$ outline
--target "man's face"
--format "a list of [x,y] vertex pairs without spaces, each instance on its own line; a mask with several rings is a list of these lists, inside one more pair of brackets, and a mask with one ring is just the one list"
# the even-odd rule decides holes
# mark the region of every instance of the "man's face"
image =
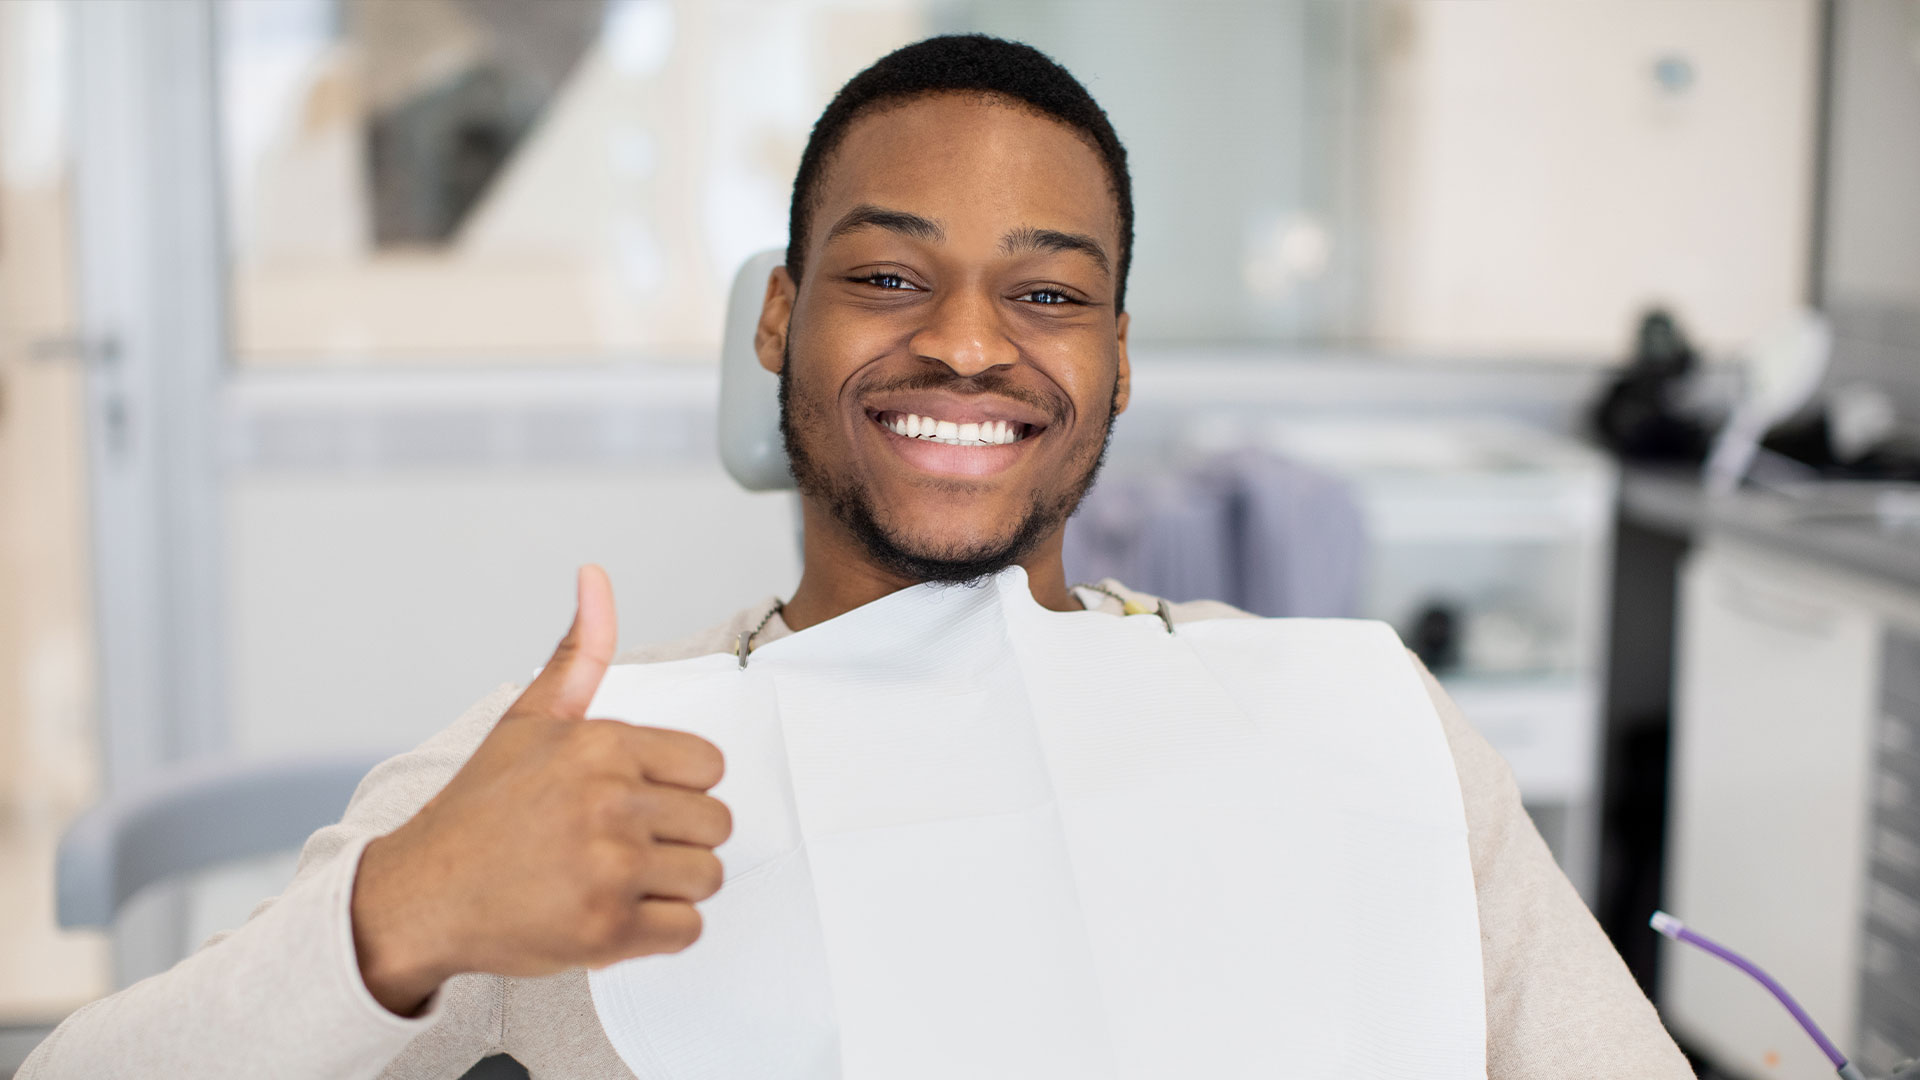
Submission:
[[782,372],[784,430],[800,490],[856,538],[884,569],[912,580],[962,580],[1003,568],[1057,537],[1098,467],[1112,419],[1127,403],[1126,320],[1114,307],[1120,239],[1116,204],[1099,154],[1063,123],[994,99],[949,93],[883,109],[854,122],[822,176],[798,292],[782,270],[775,273],[757,344],[763,364]]

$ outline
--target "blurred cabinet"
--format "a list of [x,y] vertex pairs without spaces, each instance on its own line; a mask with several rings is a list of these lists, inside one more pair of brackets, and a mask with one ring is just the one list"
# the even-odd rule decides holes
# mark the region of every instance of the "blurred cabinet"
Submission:
[[1616,470],[1610,460],[1572,439],[1503,417],[1471,414],[1443,418],[1349,417],[1289,418],[1273,422],[1264,435],[1268,449],[1339,475],[1350,483],[1366,522],[1368,550],[1361,615],[1391,623],[1428,663],[1467,718],[1510,763],[1527,808],[1569,879],[1591,902],[1597,882],[1600,755],[1600,679],[1604,664]]
[[[1784,983],[1844,1050],[1859,1047],[1859,973],[1871,809],[1869,796],[1880,688],[1881,636],[1888,625],[1920,624],[1920,599],[1808,563],[1709,539],[1682,570],[1675,691],[1675,734],[1666,905],[1675,915],[1752,958]],[[1745,974],[1695,950],[1669,946],[1663,957],[1661,1010],[1676,1034],[1739,1075],[1790,1078],[1832,1076],[1832,1067],[1780,1006]]]
[[1920,632],[1896,626],[1882,638],[1883,663],[1875,741],[1875,766],[1870,791],[1873,817],[1868,838],[1866,895],[1860,965],[1859,1056],[1865,1067],[1885,1072],[1909,1054],[1920,1053]]

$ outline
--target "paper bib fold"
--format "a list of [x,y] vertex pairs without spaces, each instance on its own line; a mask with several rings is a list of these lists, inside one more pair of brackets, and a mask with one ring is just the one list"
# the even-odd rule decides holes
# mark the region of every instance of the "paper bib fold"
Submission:
[[703,907],[707,930],[685,953],[629,961],[590,976],[596,1010],[613,1046],[640,1078],[768,1078],[1306,1076],[1484,1077],[1484,1011],[1479,932],[1458,780],[1432,705],[1397,638],[1384,625],[1357,621],[1232,619],[1183,624],[1171,636],[1157,617],[1048,612],[1033,601],[1025,574],[1016,568],[979,587],[917,586],[756,650],[744,672],[730,655],[610,669],[591,714],[698,733],[723,749],[729,772],[715,793],[733,808],[736,834],[721,850],[728,881]]

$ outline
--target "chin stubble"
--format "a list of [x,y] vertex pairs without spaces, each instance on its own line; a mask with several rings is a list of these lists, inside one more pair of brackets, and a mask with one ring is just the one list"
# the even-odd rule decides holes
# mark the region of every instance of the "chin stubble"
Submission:
[[778,377],[781,433],[795,483],[802,496],[818,499],[861,544],[873,562],[887,572],[914,582],[975,583],[1019,562],[1066,522],[1091,488],[1103,463],[1111,440],[1114,415],[1112,406],[1096,453],[1082,476],[1067,491],[1051,496],[1036,490],[1016,530],[1004,540],[968,547],[959,544],[937,549],[916,548],[885,526],[871,491],[863,484],[836,476],[810,454],[798,431],[819,429],[823,419],[832,419],[813,402],[795,402],[792,386],[793,363],[789,346]]

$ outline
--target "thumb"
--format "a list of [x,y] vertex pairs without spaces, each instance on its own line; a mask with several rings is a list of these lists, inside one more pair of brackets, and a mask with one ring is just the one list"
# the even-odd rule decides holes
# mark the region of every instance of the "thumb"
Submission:
[[617,622],[611,584],[603,568],[590,563],[579,570],[577,612],[568,632],[556,648],[553,656],[521,699],[537,704],[549,714],[583,718],[613,656],[617,640]]

